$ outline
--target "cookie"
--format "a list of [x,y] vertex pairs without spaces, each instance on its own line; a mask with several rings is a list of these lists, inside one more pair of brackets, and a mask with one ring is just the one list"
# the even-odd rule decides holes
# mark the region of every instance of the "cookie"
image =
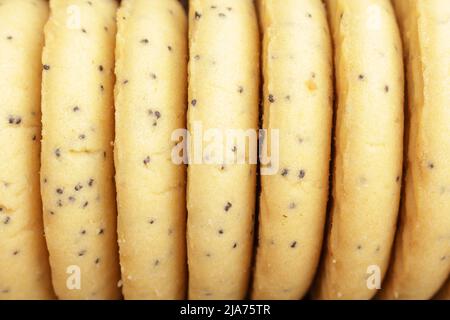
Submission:
[[[229,138],[225,131],[234,129],[240,132],[250,130],[255,136],[258,123],[259,56],[259,33],[254,3],[250,0],[191,0],[190,4],[189,21],[190,25],[189,36],[190,52],[188,102],[188,127],[190,135],[190,157],[188,171],[187,204],[188,211],[187,234],[189,276],[189,291],[188,295],[190,299],[243,299],[247,291],[252,253],[255,198],[256,166],[247,159],[241,163],[236,159],[246,157],[245,151],[233,144],[235,140]],[[208,146],[208,134],[218,132],[232,143],[221,142],[219,137],[215,142],[221,146],[224,154],[236,155],[235,162],[231,158],[220,164],[221,157],[215,156]],[[204,150],[197,149],[199,143]],[[203,131],[194,130],[200,126]]]
[[335,153],[333,179],[333,201],[330,216],[330,224],[323,262],[313,294],[315,299],[369,299],[376,294],[387,268],[396,227],[401,185],[403,149],[403,121],[404,85],[401,40],[391,2],[386,0],[363,0],[359,1],[329,0],[327,3],[335,49],[337,104],[337,113],[335,133]]
[[50,4],[51,14],[45,28],[45,45],[42,59],[43,69],[42,98],[42,125],[41,186],[45,232],[49,251],[53,285],[59,299],[115,299],[120,297],[120,290],[117,285],[119,278],[119,268],[116,229],[116,214],[112,144],[114,128],[113,96],[114,76],[114,53],[116,29],[115,19],[117,2],[109,0],[90,1],[72,0],[52,0]]
[[185,235],[186,221],[185,188],[186,172],[184,165],[175,163],[171,157],[173,147],[172,134],[176,129],[185,128],[185,117],[187,94],[187,25],[186,14],[178,1],[140,0],[126,0],[121,3],[117,18],[118,26],[116,53],[116,82],[115,91],[116,117],[115,160],[118,209],[118,230],[124,299],[184,299],[186,292],[187,281],[186,272],[186,240]]
[[331,42],[325,7],[320,1],[310,0],[303,1],[291,0],[286,1],[264,0],[259,2],[260,19],[264,36],[263,46],[264,108],[263,126],[269,136],[271,130],[279,130],[279,145],[271,145],[270,154],[279,153],[279,169],[272,175],[261,175],[261,187],[258,247],[252,293],[252,298],[260,300],[271,299],[300,299],[307,291],[314,276],[320,255],[328,196],[329,167],[331,140],[332,114],[332,56]]
[[46,1],[17,0],[5,0],[0,6],[0,80],[0,100],[2,104],[0,111],[0,203],[0,300],[11,299],[52,299],[54,295],[51,285],[48,255],[43,234],[42,211],[39,185],[40,149],[40,118],[41,57],[44,40],[44,25],[48,16],[48,5]]

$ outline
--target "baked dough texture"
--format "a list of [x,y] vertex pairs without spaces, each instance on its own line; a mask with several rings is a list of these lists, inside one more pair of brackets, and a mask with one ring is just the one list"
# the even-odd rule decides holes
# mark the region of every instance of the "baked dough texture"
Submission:
[[41,164],[41,186],[45,232],[49,251],[53,285],[59,299],[115,299],[120,297],[120,291],[118,287],[119,269],[116,230],[116,215],[112,144],[114,127],[113,112],[114,54],[116,27],[115,17],[117,4],[114,0],[83,1],[79,0],[51,0],[50,4],[51,14],[45,28],[45,45],[42,59],[43,69],[42,98],[42,124],[43,130]]
[[42,212],[39,185],[40,149],[40,112],[41,56],[44,39],[43,29],[48,16],[48,5],[46,1],[17,0],[5,0],[0,5],[0,124],[0,291],[0,300],[13,299],[50,299],[54,297],[50,279],[50,271],[42,221]]
[[118,230],[124,299],[183,299],[186,294],[186,246],[185,165],[172,162],[171,154],[174,146],[171,136],[174,130],[185,127],[185,115],[187,100],[187,22],[185,11],[176,0],[126,0],[121,3],[117,18],[118,26],[116,53],[116,84],[115,89],[116,117],[115,160],[118,207]]
[[[187,235],[189,275],[189,299],[242,299],[246,295],[250,270],[254,221],[256,166],[246,159],[245,164],[227,162],[226,164],[208,163],[207,143],[202,140],[208,138],[197,134],[194,129],[195,125],[200,125],[204,134],[210,129],[216,129],[223,133],[228,129],[256,130],[258,123],[259,58],[259,34],[255,9],[252,0],[191,0],[190,4],[189,21],[190,21],[189,40],[190,45],[188,126],[192,142],[190,150],[195,150],[193,141],[203,141],[204,153],[200,154],[201,162],[196,164],[191,161],[188,170],[187,204],[188,212]],[[225,152],[231,151],[242,152],[230,146]],[[191,153],[191,159],[196,156]]]
[[450,78],[450,2],[445,0],[434,0],[400,1],[394,1],[402,31],[406,55],[409,109],[407,138],[408,144],[405,189],[400,220],[392,263],[380,297],[384,299],[429,299],[436,293],[448,277],[450,270],[450,111],[450,92],[449,88]]
[[402,169],[404,84],[401,40],[392,6],[389,0],[327,0],[335,48],[337,108],[334,173],[333,180],[333,199],[328,236],[323,263],[313,295],[317,299],[369,299],[376,293],[387,268],[396,227],[399,204]]
[[313,0],[263,0],[259,2],[260,17],[264,36],[263,45],[264,105],[263,127],[268,130],[266,134],[270,135],[271,130],[279,130],[279,150],[275,144],[270,144],[270,155],[279,151],[279,170],[273,175],[261,175],[259,234],[252,298],[257,299],[301,299],[308,289],[314,276],[320,255],[328,196],[329,165],[330,155],[332,119],[332,57],[331,42],[325,7],[321,1]]

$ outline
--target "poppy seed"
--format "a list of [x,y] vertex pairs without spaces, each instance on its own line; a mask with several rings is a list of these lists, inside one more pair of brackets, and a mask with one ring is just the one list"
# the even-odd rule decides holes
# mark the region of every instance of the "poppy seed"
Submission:
[[225,211],[227,212],[231,209],[232,205],[232,203],[228,202],[227,203],[224,208]]
[[303,179],[305,177],[306,173],[303,169],[299,171],[299,176],[298,174],[299,178],[299,179]]

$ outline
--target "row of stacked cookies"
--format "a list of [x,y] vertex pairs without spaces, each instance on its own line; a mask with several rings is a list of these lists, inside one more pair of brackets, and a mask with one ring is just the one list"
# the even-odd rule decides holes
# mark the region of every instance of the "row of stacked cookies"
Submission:
[[[300,299],[309,292],[313,299],[410,299],[449,298],[450,283],[444,284],[450,272],[450,131],[449,125],[450,3],[445,0],[255,0],[190,0],[188,17],[177,0],[0,0],[0,144],[2,148],[0,167],[0,299],[120,299],[245,299]],[[198,123],[205,129],[278,130],[278,144],[271,135],[260,136],[260,143],[279,156],[275,174],[262,174],[275,163],[260,163],[261,175],[248,154],[233,146],[228,151],[247,160],[242,163],[207,163],[212,155],[203,153],[201,161],[187,165],[174,161],[174,151],[186,142],[189,150],[195,148]],[[174,139],[174,132],[186,127],[190,138]],[[408,110],[404,111],[405,82],[408,94]]]

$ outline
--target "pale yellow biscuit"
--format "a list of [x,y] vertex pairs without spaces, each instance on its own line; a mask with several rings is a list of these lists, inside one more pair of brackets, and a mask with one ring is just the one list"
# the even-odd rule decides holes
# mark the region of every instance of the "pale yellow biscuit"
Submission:
[[173,130],[185,127],[185,113],[187,97],[187,21],[185,12],[176,0],[123,0],[118,13],[118,26],[116,56],[116,125],[115,158],[118,210],[118,228],[123,287],[125,299],[184,299],[186,292],[186,246],[185,166],[172,163],[171,154],[174,144],[171,137]]
[[[50,18],[45,28],[45,46],[42,60],[43,66],[42,101],[42,125],[43,129],[42,146],[41,186],[45,230],[50,257],[53,284],[59,299],[115,299],[121,295],[117,285],[119,278],[118,255],[116,232],[116,215],[113,167],[112,141],[114,128],[113,108],[115,22],[117,3],[113,0],[84,1],[80,0],[52,0]],[[81,287],[78,286],[77,275],[81,276]]]
[[323,264],[313,296],[317,299],[369,299],[376,293],[388,265],[396,224],[399,204],[402,169],[402,157],[404,85],[401,41],[392,6],[389,0],[327,0],[335,48],[337,107],[335,156],[333,184],[333,202],[329,232]]
[[332,118],[332,63],[331,42],[325,8],[322,2],[317,0],[263,0],[259,2],[260,17],[264,38],[263,43],[264,109],[263,127],[269,130],[279,130],[279,149],[271,143],[270,154],[279,152],[279,170],[273,175],[261,175],[261,181],[259,232],[259,239],[252,295],[253,299],[299,299],[306,293],[314,276],[320,255],[327,202]]
[[19,0],[3,0],[0,6],[0,144],[0,156],[0,300],[11,299],[50,299],[54,297],[51,285],[47,250],[43,233],[41,201],[39,187],[40,119],[41,54],[44,41],[43,28],[48,16],[48,5],[46,1]]
[[450,111],[450,92],[449,88],[450,78],[450,2],[446,0],[419,0],[415,1],[394,1],[403,34],[406,55],[409,103],[408,136],[409,143],[405,189],[400,220],[400,227],[397,235],[392,265],[379,298],[386,299],[428,299],[432,297],[448,277],[450,270]]
[[[194,128],[196,124],[201,125],[204,132],[210,129],[218,129],[223,131],[227,129],[256,129],[258,124],[259,54],[258,27],[253,0],[191,0],[189,18],[190,26],[189,101],[188,124],[193,144],[195,140],[205,138],[195,133]],[[248,161],[244,164],[189,164],[188,173],[187,204],[188,208],[188,227],[187,232],[189,275],[189,299],[243,299],[247,291],[252,251],[256,167]],[[204,161],[209,161],[207,154]]]

